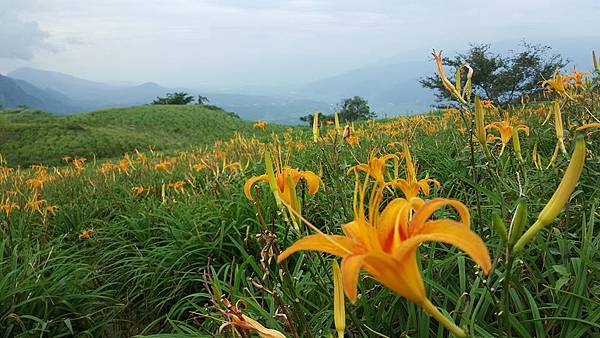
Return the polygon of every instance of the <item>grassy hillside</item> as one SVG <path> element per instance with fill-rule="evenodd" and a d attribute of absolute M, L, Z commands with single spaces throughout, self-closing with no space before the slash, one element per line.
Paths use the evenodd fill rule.
<path fill-rule="evenodd" d="M 97 158 L 112 158 L 137 149 L 144 149 L 150 146 L 154 149 L 166 149 L 183 148 L 193 145 L 204 145 L 211 144 L 217 139 L 228 139 L 236 132 L 247 134 L 258 133 L 252 122 L 242 120 L 229 113 L 216 108 L 191 105 L 187 106 L 155 106 L 147 105 L 98 111 L 69 116 L 56 116 L 37 111 L 23 110 L 12 110 L 0 112 L 0 152 L 10 165 L 26 165 L 36 163 L 57 164 L 63 156 L 91 158 L 95 154 Z M 267 126 L 267 132 L 271 130 L 278 127 Z M 258 134 L 266 134 L 262 131 Z"/>

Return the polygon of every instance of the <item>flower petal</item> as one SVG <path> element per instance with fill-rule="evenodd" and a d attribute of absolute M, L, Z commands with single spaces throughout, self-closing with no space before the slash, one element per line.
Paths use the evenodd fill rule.
<path fill-rule="evenodd" d="M 453 245 L 457 247 L 469 255 L 483 270 L 487 274 L 491 268 L 491 261 L 488 250 L 481 238 L 463 223 L 445 219 L 443 220 L 429 221 L 424 224 L 419 232 L 404 242 L 394 250 L 394 257 L 401 260 L 420 244 L 426 241 L 437 241 Z"/>
<path fill-rule="evenodd" d="M 277 259 L 278 263 L 279 263 L 295 252 L 305 250 L 323 252 L 343 257 L 353 253 L 355 247 L 351 239 L 345 236 L 335 235 L 313 234 L 314 235 L 309 235 L 300 239 L 281 253 Z"/>
<path fill-rule="evenodd" d="M 278 331 L 273 329 L 269 329 L 265 327 L 253 319 L 244 314 L 241 315 L 243 319 L 248 328 L 254 330 L 258 333 L 261 338 L 285 338 L 285 335 Z"/>
<path fill-rule="evenodd" d="M 352 303 L 356 303 L 357 293 L 357 286 L 360 268 L 361 268 L 363 263 L 364 255 L 350 255 L 343 258 L 341 267 L 343 276 L 342 279 L 344 287 L 345 293 Z"/>
<path fill-rule="evenodd" d="M 389 252 L 394 243 L 398 243 L 408 237 L 408 215 L 411 205 L 406 199 L 401 198 L 397 198 L 389 202 L 380 215 L 378 225 L 378 237 L 384 251 Z"/>
<path fill-rule="evenodd" d="M 382 254 L 369 254 L 364 256 L 363 262 L 365 270 L 387 287 L 393 291 L 413 302 L 418 303 L 425 298 L 424 284 L 416 260 L 416 246 L 408 251 L 401 260 L 396 259 L 390 255 Z"/>
<path fill-rule="evenodd" d="M 263 181 L 268 182 L 268 176 L 265 174 L 266 175 L 254 176 L 247 180 L 244 186 L 244 192 L 247 198 L 251 201 L 253 201 L 253 198 L 251 194 L 251 189 L 254 184 L 259 181 Z"/>
<path fill-rule="evenodd" d="M 309 194 L 313 195 L 318 191 L 319 187 L 322 182 L 320 177 L 313 172 L 311 171 L 304 171 L 300 172 L 301 177 L 305 180 L 308 186 L 309 190 Z"/>
<path fill-rule="evenodd" d="M 470 225 L 470 214 L 468 208 L 461 202 L 457 200 L 442 198 L 436 198 L 425 202 L 421 208 L 419 208 L 412 219 L 410 228 L 413 233 L 418 233 L 423 224 L 429 219 L 434 212 L 443 207 L 447 205 L 453 206 L 461 218 L 461 222 L 467 227 L 471 226 Z"/>

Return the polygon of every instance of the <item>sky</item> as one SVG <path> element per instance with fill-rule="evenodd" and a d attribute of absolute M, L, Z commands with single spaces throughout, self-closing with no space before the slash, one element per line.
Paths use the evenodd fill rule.
<path fill-rule="evenodd" d="M 421 60 L 429 58 L 429 51 L 434 48 L 450 51 L 464 50 L 470 42 L 491 42 L 507 40 L 565 39 L 590 37 L 598 41 L 600 34 L 597 20 L 600 16 L 600 0 L 505 0 L 501 1 L 433 0 L 424 1 L 362 0 L 318 1 L 310 0 L 0 0 L 0 74 L 25 66 L 63 72 L 98 81 L 137 83 L 151 81 L 170 86 L 232 90 L 269 89 L 299 85 L 386 60 Z M 588 49 L 600 46 L 581 46 Z"/>

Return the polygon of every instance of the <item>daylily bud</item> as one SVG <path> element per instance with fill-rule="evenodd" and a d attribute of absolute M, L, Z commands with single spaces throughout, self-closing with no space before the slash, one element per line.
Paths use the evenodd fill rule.
<path fill-rule="evenodd" d="M 340 129 L 339 119 L 337 111 L 335 112 L 334 113 L 335 128 L 336 130 L 339 134 L 341 127 Z"/>
<path fill-rule="evenodd" d="M 436 54 L 435 49 L 432 54 L 434 58 L 438 71 L 440 77 L 442 81 L 443 86 L 449 91 L 454 94 L 458 94 L 455 87 L 447 78 L 443 69 L 442 58 L 442 51 L 441 51 L 437 53 Z"/>
<path fill-rule="evenodd" d="M 527 242 L 545 226 L 552 222 L 566 204 L 569 198 L 574 190 L 577 183 L 582 172 L 585 160 L 586 146 L 584 137 L 580 135 L 577 138 L 574 150 L 570 162 L 560 183 L 557 189 L 544 208 L 540 213 L 536 221 L 517 242 L 514 247 L 514 251 L 517 252 L 521 250 Z"/>
<path fill-rule="evenodd" d="M 334 295 L 334 321 L 337 333 L 339 338 L 343 338 L 346 325 L 345 310 L 344 287 L 343 289 L 342 275 L 338 262 L 334 260 L 332 265 L 333 273 Z"/>
<path fill-rule="evenodd" d="M 319 139 L 319 118 L 318 116 L 319 112 L 315 112 L 313 122 L 313 139 L 315 143 L 317 143 Z"/>
<path fill-rule="evenodd" d="M 264 158 L 266 173 L 268 177 L 268 180 L 269 186 L 277 202 L 278 206 L 282 207 L 281 206 L 281 202 L 279 198 L 277 193 L 278 189 L 277 184 L 272 157 L 269 151 L 265 151 L 264 154 Z"/>
<path fill-rule="evenodd" d="M 461 67 L 457 67 L 455 75 L 455 86 L 458 93 L 462 92 L 461 91 Z"/>
<path fill-rule="evenodd" d="M 484 111 L 479 97 L 475 95 L 475 116 L 476 132 L 476 136 L 485 154 L 489 158 L 491 158 L 491 154 L 487 145 L 487 138 L 485 125 L 484 118 Z"/>
<path fill-rule="evenodd" d="M 594 49 L 592 52 L 593 61 L 593 65 L 595 70 L 600 71 L 600 63 L 597 58 Z"/>
<path fill-rule="evenodd" d="M 462 65 L 468 69 L 466 82 L 463 91 L 462 95 L 469 103 L 471 99 L 472 86 L 471 79 L 473 74 L 473 70 L 467 62 L 466 64 Z"/>
<path fill-rule="evenodd" d="M 344 129 L 343 130 L 343 139 L 346 140 L 351 136 L 351 130 L 349 125 L 345 125 Z"/>
<path fill-rule="evenodd" d="M 523 231 L 524 227 L 527 222 L 527 204 L 525 199 L 521 198 L 518 203 L 514 213 L 510 228 L 509 239 L 509 243 L 512 244 L 520 237 Z"/>
<path fill-rule="evenodd" d="M 521 151 L 519 135 L 518 136 L 518 131 L 515 131 L 512 136 L 513 146 L 515 153 L 516 154 L 518 159 L 520 162 L 524 162 Z"/>
<path fill-rule="evenodd" d="M 563 128 L 562 115 L 560 110 L 560 106 L 558 101 L 555 101 L 554 105 L 555 125 L 556 134 L 561 151 L 565 154 L 567 154 L 564 143 L 564 132 Z"/>
<path fill-rule="evenodd" d="M 507 241 L 508 239 L 507 230 L 506 226 L 500 216 L 496 213 L 495 212 L 492 216 L 492 220 L 493 224 L 495 230 L 503 241 Z"/>

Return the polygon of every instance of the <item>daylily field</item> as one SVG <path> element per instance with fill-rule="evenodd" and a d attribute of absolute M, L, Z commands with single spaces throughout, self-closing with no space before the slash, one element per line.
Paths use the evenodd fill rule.
<path fill-rule="evenodd" d="M 471 95 L 470 70 L 456 84 L 446 79 L 439 54 L 435 54 L 442 82 L 454 99 L 453 108 L 439 109 L 419 115 L 352 123 L 336 119 L 327 124 L 316 114 L 312 127 L 283 127 L 260 122 L 212 145 L 174 149 L 133 148 L 117 159 L 84 158 L 67 153 L 58 166 L 39 164 L 21 167 L 0 160 L 0 334 L 9 337 L 125 337 L 137 335 L 163 337 L 335 337 L 592 337 L 600 335 L 600 208 L 600 66 L 587 72 L 562 72 L 539 84 L 546 89 L 543 96 L 521 100 L 502 108 Z"/>

